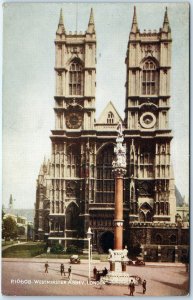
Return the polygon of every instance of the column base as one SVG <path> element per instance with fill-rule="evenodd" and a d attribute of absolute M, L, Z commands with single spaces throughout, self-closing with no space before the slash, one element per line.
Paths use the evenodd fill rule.
<path fill-rule="evenodd" d="M 127 263 L 129 260 L 127 254 L 128 254 L 128 250 L 127 249 L 121 250 L 113 250 L 109 249 L 109 255 L 110 271 L 106 276 L 101 278 L 101 281 L 106 284 L 124 285 L 128 285 L 131 281 L 132 279 L 136 286 L 137 285 L 141 284 L 142 282 L 141 278 L 138 276 L 130 276 L 126 271 L 126 267 Z"/>
<path fill-rule="evenodd" d="M 101 278 L 101 281 L 105 284 L 112 285 L 110 284 L 117 285 L 128 285 L 132 279 L 135 285 L 139 285 L 142 284 L 142 279 L 138 276 L 130 276 L 128 273 L 124 272 L 118 272 L 110 271 L 106 276 Z"/>

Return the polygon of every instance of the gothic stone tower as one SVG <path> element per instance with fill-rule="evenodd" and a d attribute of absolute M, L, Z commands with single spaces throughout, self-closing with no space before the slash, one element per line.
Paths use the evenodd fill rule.
<path fill-rule="evenodd" d="M 163 222 L 174 222 L 175 208 L 174 181 L 172 172 L 170 145 L 172 137 L 171 131 L 168 127 L 168 123 L 170 104 L 170 83 L 171 61 L 171 46 L 172 40 L 170 27 L 166 8 L 163 25 L 158 32 L 145 31 L 141 33 L 138 27 L 136 11 L 134 7 L 134 15 L 128 45 L 127 53 L 125 62 L 127 71 L 125 117 L 126 122 L 125 137 L 129 149 L 128 158 L 128 180 L 130 187 L 130 195 L 129 200 L 130 204 L 130 221 L 150 222 L 154 221 Z"/>
<path fill-rule="evenodd" d="M 56 85 L 55 108 L 54 106 L 55 118 L 55 128 L 52 132 L 51 138 L 52 144 L 52 157 L 48 164 L 44 163 L 40 171 L 37 188 L 36 213 L 35 221 L 36 225 L 36 238 L 41 238 L 47 236 L 54 239 L 60 238 L 65 239 L 77 237 L 88 228 L 88 204 L 89 198 L 94 199 L 92 184 L 93 186 L 93 180 L 88 180 L 94 177 L 94 170 L 92 166 L 95 158 L 94 153 L 94 146 L 88 138 L 88 129 L 91 136 L 94 128 L 95 106 L 96 46 L 96 39 L 93 14 L 92 9 L 87 29 L 85 33 L 79 33 L 66 32 L 61 11 L 55 42 L 55 50 L 56 56 L 55 63 Z"/>

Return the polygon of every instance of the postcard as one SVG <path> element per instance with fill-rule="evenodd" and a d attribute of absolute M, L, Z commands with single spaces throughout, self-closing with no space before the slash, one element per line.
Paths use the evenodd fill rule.
<path fill-rule="evenodd" d="M 3 8 L 3 197 L 2 220 L 2 295 L 31 296 L 184 296 L 189 295 L 189 258 L 190 250 L 189 225 L 189 4 L 184 2 L 176 3 L 57 3 L 4 3 Z"/>

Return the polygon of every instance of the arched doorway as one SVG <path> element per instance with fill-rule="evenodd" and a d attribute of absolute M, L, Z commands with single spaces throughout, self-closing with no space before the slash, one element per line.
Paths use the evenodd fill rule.
<path fill-rule="evenodd" d="M 77 230 L 78 226 L 79 216 L 79 210 L 77 205 L 73 202 L 69 204 L 66 210 L 66 229 L 71 230 Z"/>
<path fill-rule="evenodd" d="M 113 249 L 114 247 L 114 234 L 110 231 L 106 231 L 108 232 L 105 232 L 101 235 L 100 240 L 100 246 L 102 249 L 104 253 L 108 253 L 109 248 L 110 249 Z"/>

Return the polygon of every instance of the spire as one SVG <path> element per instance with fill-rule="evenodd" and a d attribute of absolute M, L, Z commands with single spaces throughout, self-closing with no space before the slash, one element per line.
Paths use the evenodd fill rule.
<path fill-rule="evenodd" d="M 59 25 L 64 25 L 63 18 L 63 14 L 62 9 L 61 7 L 60 14 Z"/>
<path fill-rule="evenodd" d="M 171 31 L 169 23 L 168 15 L 167 11 L 167 7 L 166 7 L 164 16 L 163 29 L 165 31 L 171 32 L 169 31 Z"/>
<path fill-rule="evenodd" d="M 92 33 L 90 34 L 95 33 L 95 26 L 94 21 L 93 8 L 91 8 L 90 16 L 88 26 L 87 33 Z"/>
<path fill-rule="evenodd" d="M 91 8 L 90 16 L 89 23 L 90 24 L 94 24 L 94 19 L 93 12 L 93 8 Z"/>
<path fill-rule="evenodd" d="M 138 32 L 137 16 L 136 13 L 136 6 L 134 6 L 133 23 L 132 21 L 132 23 L 131 32 L 135 33 Z"/>
<path fill-rule="evenodd" d="M 63 13 L 61 8 L 60 12 L 60 16 L 59 19 L 58 28 L 56 34 L 64 34 L 65 32 L 65 30 L 63 18 Z"/>
<path fill-rule="evenodd" d="M 164 20 L 164 24 L 167 23 L 169 23 L 167 11 L 167 6 L 165 10 Z"/>
<path fill-rule="evenodd" d="M 13 207 L 13 198 L 11 193 L 9 201 L 9 208 L 12 209 Z"/>

